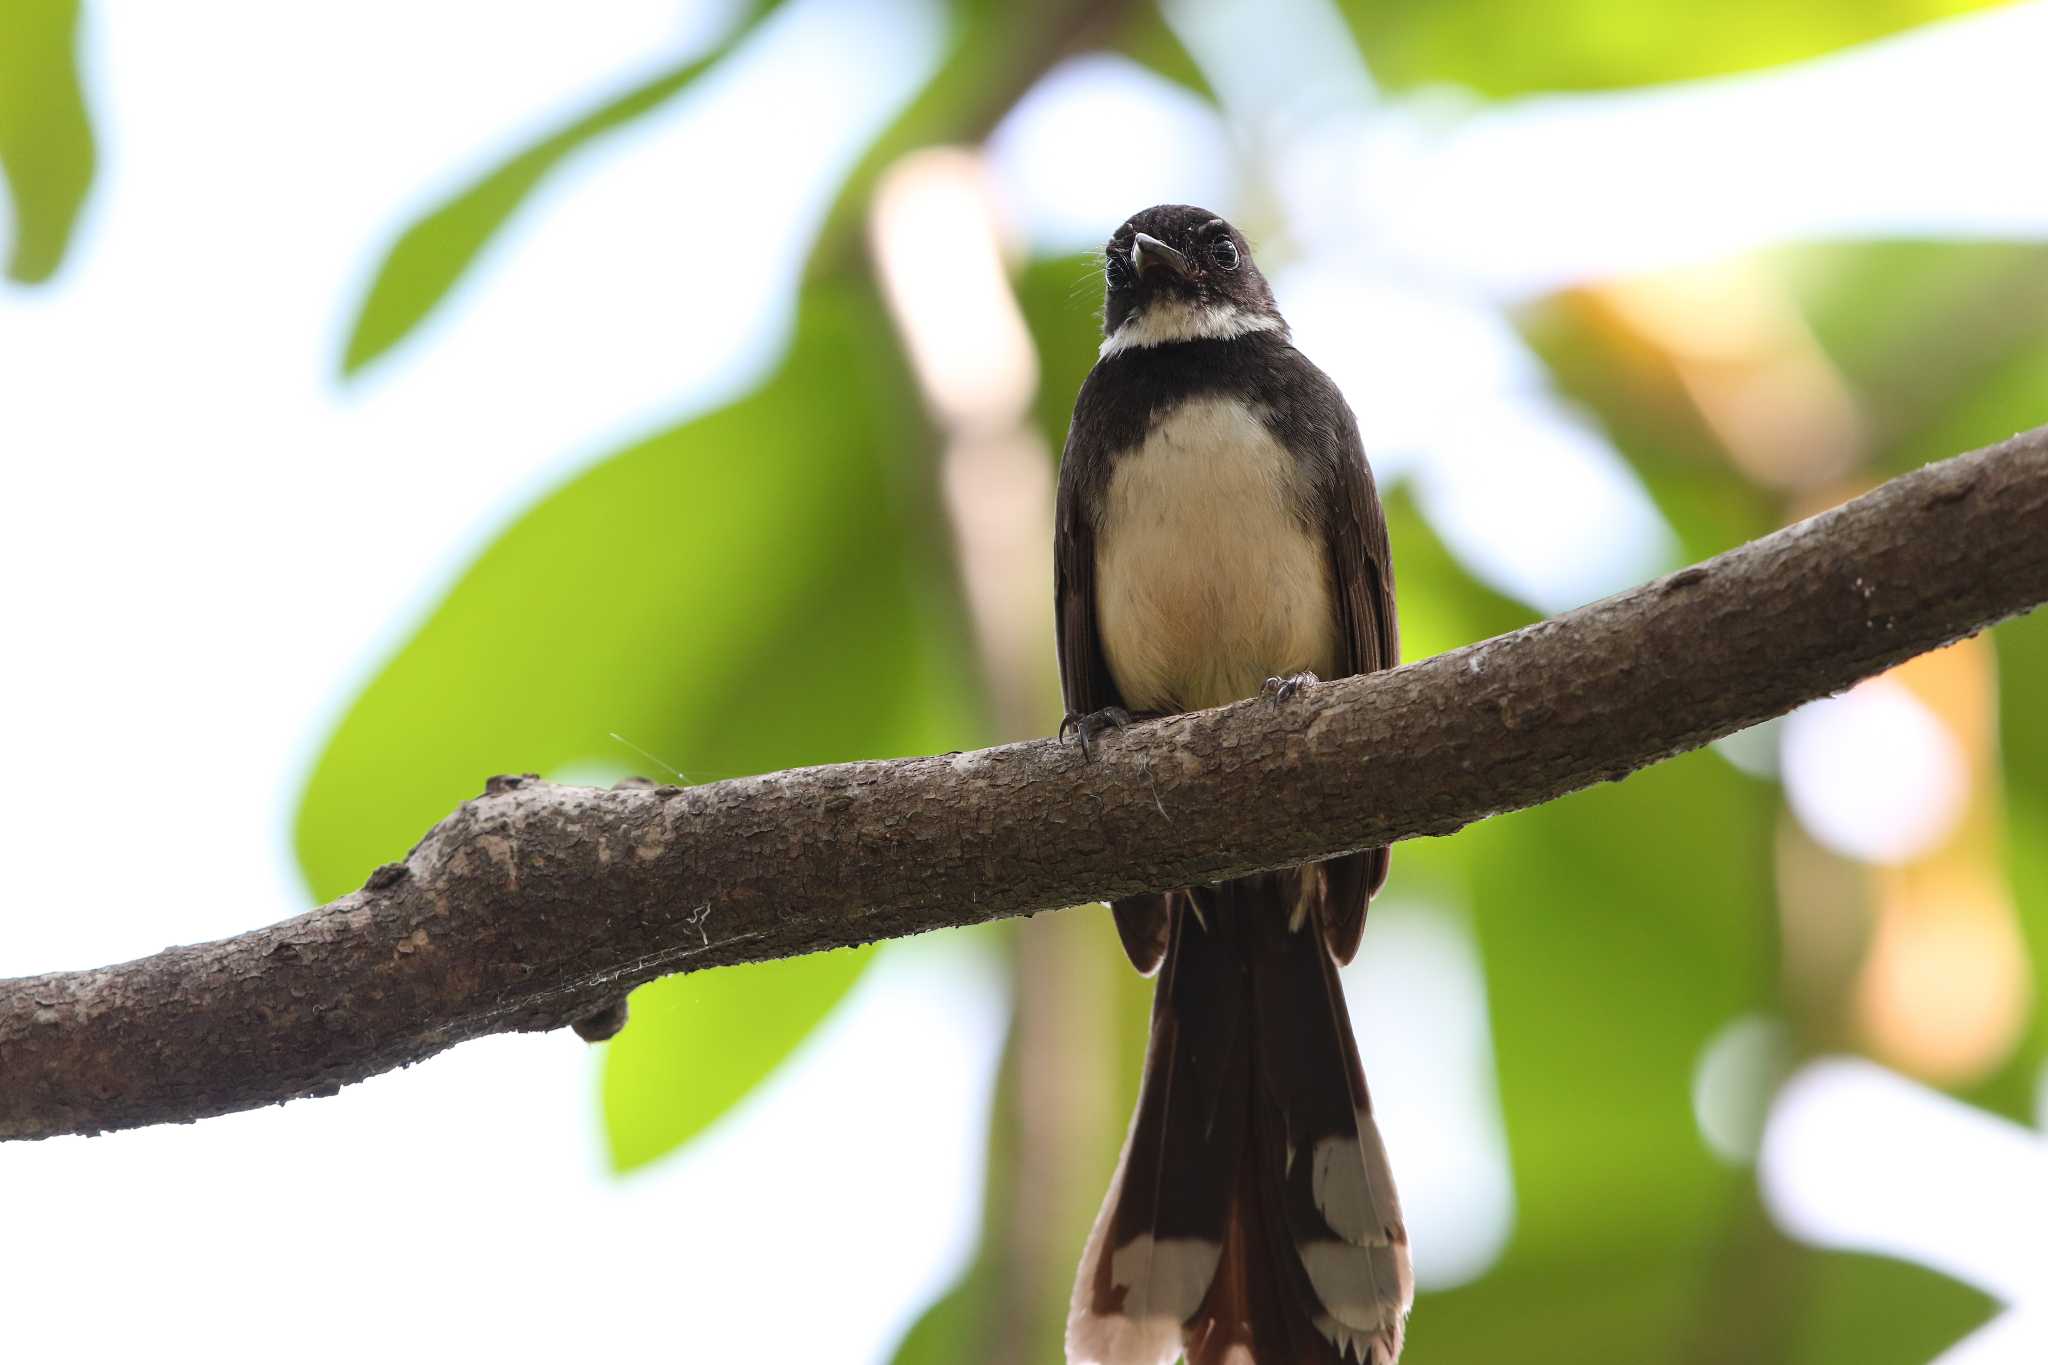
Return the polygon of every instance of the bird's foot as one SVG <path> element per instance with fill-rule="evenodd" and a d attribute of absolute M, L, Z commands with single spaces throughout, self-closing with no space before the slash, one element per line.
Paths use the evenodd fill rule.
<path fill-rule="evenodd" d="M 1292 700 L 1304 686 L 1319 682 L 1317 675 L 1309 671 L 1302 671 L 1290 675 L 1266 678 L 1261 689 L 1261 697 L 1269 701 L 1284 702 Z"/>
<path fill-rule="evenodd" d="M 1111 706 L 1087 713 L 1069 713 L 1063 718 L 1058 736 L 1063 742 L 1071 733 L 1078 737 L 1085 758 L 1092 757 L 1092 746 L 1095 738 L 1105 732 L 1121 729 L 1137 721 L 1152 718 L 1152 713 L 1133 713 L 1121 707 Z"/>

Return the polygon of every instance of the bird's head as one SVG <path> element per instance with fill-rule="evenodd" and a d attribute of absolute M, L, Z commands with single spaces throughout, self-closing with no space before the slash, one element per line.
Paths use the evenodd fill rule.
<path fill-rule="evenodd" d="M 1183 341 L 1224 339 L 1256 331 L 1286 331 L 1270 289 L 1241 234 L 1225 220 L 1204 209 L 1186 205 L 1157 205 L 1130 217 L 1105 245 L 1104 357 L 1135 348 Z"/>

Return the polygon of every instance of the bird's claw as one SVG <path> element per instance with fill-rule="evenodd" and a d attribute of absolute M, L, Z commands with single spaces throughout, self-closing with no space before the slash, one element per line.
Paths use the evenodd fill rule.
<path fill-rule="evenodd" d="M 1134 716 L 1122 707 L 1110 706 L 1092 712 L 1067 714 L 1062 720 L 1058 735 L 1063 742 L 1071 732 L 1078 737 L 1085 758 L 1092 757 L 1092 742 L 1095 736 L 1107 730 L 1121 729 L 1133 722 Z"/>
<path fill-rule="evenodd" d="M 1321 681 L 1312 671 L 1303 671 L 1282 677 L 1268 677 L 1261 687 L 1261 697 L 1276 702 L 1291 701 L 1304 686 Z"/>

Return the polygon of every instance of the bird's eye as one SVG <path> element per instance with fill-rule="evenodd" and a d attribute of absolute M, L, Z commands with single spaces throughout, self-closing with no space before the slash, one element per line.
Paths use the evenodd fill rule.
<path fill-rule="evenodd" d="M 1106 272 L 1108 285 L 1112 289 L 1122 288 L 1130 279 L 1130 265 L 1125 257 L 1113 252 L 1106 256 Z"/>
<path fill-rule="evenodd" d="M 1210 247 L 1210 256 L 1218 268 L 1227 272 L 1236 270 L 1240 262 L 1240 255 L 1234 242 L 1228 237 L 1221 237 Z"/>

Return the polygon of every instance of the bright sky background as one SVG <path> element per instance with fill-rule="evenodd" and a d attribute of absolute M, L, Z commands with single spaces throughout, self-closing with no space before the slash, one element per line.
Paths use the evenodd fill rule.
<path fill-rule="evenodd" d="M 803 248 L 841 171 L 934 59 L 938 24 L 926 0 L 801 0 L 722 75 L 558 174 L 424 333 L 346 390 L 332 378 L 349 314 L 391 233 L 449 183 L 716 31 L 718 14 L 654 0 L 561 9 L 448 0 L 428 6 L 126 2 L 92 7 L 85 50 L 103 171 L 66 272 L 42 291 L 0 286 L 0 615 L 13 665 L 0 679 L 11 768 L 0 802 L 13 911 L 0 925 L 0 976 L 101 964 L 283 918 L 306 904 L 285 833 L 307 765 L 339 710 L 465 560 L 539 491 L 628 436 L 743 387 L 776 353 Z M 391 1348 L 513 1358 L 636 1351 L 718 1360 L 872 1361 L 957 1268 L 975 1229 L 986 1087 L 1003 1017 L 1000 982 L 974 954 L 941 939 L 894 952 L 799 1062 L 685 1157 L 621 1183 L 602 1174 L 591 1052 L 569 1036 L 493 1038 L 316 1103 L 97 1139 L 0 1146 L 0 1306 L 22 1359 L 161 1354 L 161 1332 L 204 1332 L 216 1358 L 352 1359 Z M 1499 584 L 1545 608 L 1580 602 L 1664 565 L 1669 536 L 1601 436 L 1552 402 L 1499 306 L 1596 270 L 1661 266 L 1796 234 L 1905 230 L 2048 235 L 2048 178 L 2035 174 L 2048 6 L 2024 6 L 1803 67 L 1664 93 L 1522 103 L 1466 113 L 1382 102 L 1339 45 L 1306 41 L 1287 88 L 1201 7 L 1179 5 L 1179 21 L 1245 127 L 1294 150 L 1276 172 L 1297 254 L 1276 276 L 1303 345 L 1346 384 L 1383 472 L 1408 471 L 1454 545 Z M 1484 1269 L 1513 1218 L 1476 954 L 1455 913 L 1398 906 L 1376 920 L 1359 1021 L 1427 1276 L 1450 1283 Z M 1220 119 L 1128 64 L 1092 57 L 1059 70 L 996 139 L 997 178 L 1029 241 L 1046 250 L 1091 246 L 1142 201 L 1192 198 L 1231 213 L 1244 190 Z M 1816 1072 L 1789 1095 L 1763 1149 L 1787 1226 L 1824 1243 L 1891 1245 L 1851 1216 L 1870 1193 L 1806 1178 L 1838 1148 L 1801 1135 L 1877 1110 L 1900 1143 L 1949 1141 L 1955 1107 L 1854 1070 Z M 1966 1228 L 1980 1254 L 1938 1262 L 2029 1305 L 1954 1360 L 2041 1360 L 2048 1293 L 2013 1270 L 1994 1222 Z M 2007 1124 L 1943 1187 L 1974 1209 L 2016 1161 L 2041 1162 L 2039 1135 Z M 1893 724 L 1868 705 L 1812 731 L 1814 752 L 1869 751 L 1841 726 Z M 113 792 L 150 805 L 114 842 L 81 811 Z M 1105 116 L 1161 152 L 1138 172 L 1097 129 Z M 1540 489 L 1504 450 L 1548 452 Z M 1596 529 L 1606 558 L 1561 562 Z M 1793 789 L 1833 810 L 1820 777 Z M 328 1312 L 334 1283 L 361 1306 Z M 1650 167 L 1620 186 L 1613 164 Z"/>

